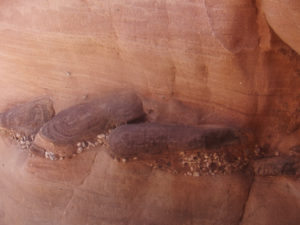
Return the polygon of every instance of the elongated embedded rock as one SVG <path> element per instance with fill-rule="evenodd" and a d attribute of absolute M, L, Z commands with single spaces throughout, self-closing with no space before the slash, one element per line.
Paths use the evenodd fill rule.
<path fill-rule="evenodd" d="M 8 110 L 0 115 L 0 128 L 6 131 L 16 133 L 22 136 L 28 137 L 37 133 L 42 126 L 53 117 L 55 113 L 52 102 L 50 98 L 45 97 L 37 100 L 18 105 Z"/>
<path fill-rule="evenodd" d="M 136 155 L 140 153 L 148 153 L 155 154 L 167 151 L 205 149 L 217 148 L 221 146 L 238 140 L 237 132 L 233 129 L 226 127 L 214 125 L 206 125 L 199 127 L 152 123 L 145 123 L 143 124 L 131 124 L 118 127 L 111 132 L 108 139 L 109 148 L 112 153 L 118 156 L 129 156 Z"/>
<path fill-rule="evenodd" d="M 33 152 L 41 152 L 43 155 L 45 151 L 52 155 L 56 156 L 53 158 L 62 157 L 66 157 L 71 155 L 76 152 L 76 146 L 78 142 L 90 140 L 94 138 L 99 134 L 106 133 L 108 130 L 126 122 L 140 118 L 144 115 L 142 104 L 138 96 L 131 92 L 125 92 L 123 93 L 118 93 L 86 103 L 75 105 L 59 113 L 50 121 L 43 126 L 35 139 L 32 149 Z"/>
<path fill-rule="evenodd" d="M 265 158 L 257 160 L 253 163 L 253 168 L 256 175 L 263 176 L 269 176 L 288 175 L 294 175 L 298 174 L 300 170 L 299 169 L 300 162 L 299 158 L 295 157 L 283 156 L 281 157 L 273 157 Z"/>

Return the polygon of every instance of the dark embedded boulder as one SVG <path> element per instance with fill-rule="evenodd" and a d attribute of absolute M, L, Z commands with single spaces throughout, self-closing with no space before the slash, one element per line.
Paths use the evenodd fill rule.
<path fill-rule="evenodd" d="M 130 124 L 118 127 L 110 133 L 108 143 L 113 154 L 120 156 L 128 156 L 136 155 L 140 153 L 161 153 L 164 151 L 179 151 L 216 148 L 239 140 L 238 136 L 238 132 L 234 129 L 222 126 L 214 125 L 205 125 L 197 127 L 172 124 L 146 123 L 141 124 Z"/>
<path fill-rule="evenodd" d="M 120 125 L 139 118 L 144 115 L 142 103 L 136 94 L 129 92 L 121 92 L 88 102 L 76 105 L 66 109 L 57 114 L 54 118 L 43 126 L 35 139 L 32 148 L 32 152 L 37 152 L 50 154 L 50 158 L 54 158 L 70 156 L 76 152 L 76 146 L 78 142 L 83 141 L 91 140 L 96 138 L 98 134 L 102 134 L 108 132 L 108 130 Z"/>
<path fill-rule="evenodd" d="M 0 128 L 6 130 L 4 131 L 12 132 L 19 135 L 28 137 L 28 136 L 36 134 L 43 125 L 47 122 L 54 116 L 55 112 L 53 107 L 53 103 L 50 98 L 45 97 L 37 100 L 18 105 L 6 111 L 0 115 Z"/>

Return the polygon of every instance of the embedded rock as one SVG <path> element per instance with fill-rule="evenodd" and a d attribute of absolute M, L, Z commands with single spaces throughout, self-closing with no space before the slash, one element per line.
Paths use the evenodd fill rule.
<path fill-rule="evenodd" d="M 112 1 L 106 0 L 54 0 L 50 1 L 30 0 L 0 0 L 0 111 L 4 112 L 7 108 L 21 102 L 28 102 L 38 96 L 50 96 L 54 103 L 56 111 L 60 112 L 78 104 L 88 103 L 108 93 L 123 88 L 135 91 L 142 100 L 148 121 L 154 122 L 183 124 L 196 127 L 202 124 L 223 124 L 227 127 L 238 127 L 253 133 L 256 146 L 245 146 L 243 150 L 255 153 L 262 148 L 268 150 L 270 155 L 277 151 L 282 155 L 288 154 L 290 149 L 300 145 L 300 107 L 299 0 L 219 0 L 187 1 L 177 0 L 167 1 L 145 0 Z M 115 161 L 106 154 L 107 149 L 98 146 L 69 160 L 53 161 L 38 157 L 31 157 L 1 136 L 0 146 L 0 225 L 18 225 L 147 224 L 202 224 L 206 225 L 269 224 L 275 225 L 299 224 L 299 184 L 294 175 L 279 174 L 275 177 L 256 176 L 251 187 L 252 176 L 247 171 L 229 176 L 222 175 L 186 176 L 143 165 L 140 160 L 121 162 Z M 52 137 L 74 143 L 69 147 L 58 152 L 73 153 L 75 140 L 83 135 L 83 131 L 60 133 L 62 126 L 57 125 L 59 132 L 51 131 L 50 139 L 43 138 L 44 144 L 39 143 L 41 152 L 48 148 L 59 149 Z M 76 129 L 90 130 L 73 124 Z M 72 123 L 79 119 L 72 116 Z"/>
<path fill-rule="evenodd" d="M 142 103 L 138 97 L 138 96 L 131 92 L 120 92 L 86 103 L 78 104 L 60 112 L 50 121 L 43 126 L 36 137 L 32 147 L 32 151 L 36 152 L 40 151 L 45 152 L 50 152 L 58 157 L 72 156 L 72 154 L 76 152 L 76 144 L 81 141 L 85 141 L 93 139 L 99 134 L 107 133 L 109 129 L 111 129 L 117 126 L 140 118 L 144 115 Z"/>
<path fill-rule="evenodd" d="M 111 132 L 108 138 L 108 144 L 113 154 L 119 156 L 133 156 L 145 153 L 152 154 L 156 154 L 164 152 L 187 151 L 192 150 L 217 148 L 233 142 L 239 141 L 238 132 L 235 130 L 227 127 L 216 125 L 205 125 L 197 127 L 187 126 L 172 124 L 146 123 L 141 124 L 131 124 L 118 127 Z"/>
<path fill-rule="evenodd" d="M 295 175 L 300 174 L 299 166 L 300 162 L 300 158 L 291 157 L 285 156 L 281 156 L 283 157 L 273 157 L 260 159 L 255 161 L 253 167 L 254 167 L 254 171 L 256 175 L 264 176 L 268 176 L 289 175 Z"/>
<path fill-rule="evenodd" d="M 42 98 L 40 99 L 15 106 L 0 115 L 0 128 L 8 132 L 13 132 L 19 134 L 19 135 L 28 137 L 37 133 L 41 127 L 53 117 L 55 113 L 51 99 L 47 98 Z"/>

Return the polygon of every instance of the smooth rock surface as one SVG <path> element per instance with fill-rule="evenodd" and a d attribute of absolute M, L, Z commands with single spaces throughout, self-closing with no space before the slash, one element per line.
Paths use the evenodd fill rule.
<path fill-rule="evenodd" d="M 300 18 L 300 2 L 297 0 L 262 0 L 262 4 L 264 13 L 269 24 L 279 37 L 285 42 L 299 54 L 300 54 L 300 22 L 299 24 Z"/>
<path fill-rule="evenodd" d="M 242 225 L 250 225 L 254 224 L 261 225 L 265 225 L 269 224 L 276 225 L 281 225 L 286 224 L 291 225 L 295 225 L 299 224 L 300 218 L 299 212 L 300 210 L 300 199 L 299 192 L 300 184 L 299 179 L 297 180 L 291 178 L 285 177 L 267 178 L 257 177 L 254 182 L 247 203 L 243 220 Z"/>
<path fill-rule="evenodd" d="M 2 178 L 0 184 L 1 209 L 0 220 L 2 224 L 29 225 L 37 224 L 58 225 L 76 224 L 74 225 L 93 224 L 180 224 L 237 224 L 243 211 L 243 207 L 252 179 L 240 175 L 230 176 L 219 176 L 191 177 L 177 176 L 157 170 L 153 170 L 136 162 L 123 164 L 110 159 L 104 148 L 82 153 L 72 160 L 52 161 L 39 158 L 29 158 L 6 140 L 0 140 L 0 153 L 2 157 L 0 162 L 1 168 L 0 173 Z M 14 216 L 17 211 L 19 216 Z"/>

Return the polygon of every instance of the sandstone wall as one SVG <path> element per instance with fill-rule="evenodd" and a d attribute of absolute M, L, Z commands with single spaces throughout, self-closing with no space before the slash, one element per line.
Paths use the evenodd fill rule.
<path fill-rule="evenodd" d="M 44 95 L 52 97 L 57 112 L 79 102 L 94 98 L 107 92 L 133 88 L 143 99 L 145 108 L 151 120 L 183 123 L 196 125 L 204 123 L 223 123 L 252 130 L 260 143 L 269 145 L 272 149 L 287 153 L 289 148 L 299 144 L 300 80 L 300 6 L 297 0 L 152 0 L 63 0 L 26 0 L 0 0 L 0 111 L 10 106 Z M 1 140 L 0 147 L 1 162 L 0 205 L 0 224 L 43 224 L 125 224 L 187 224 L 299 224 L 299 195 L 297 189 L 299 185 L 296 181 L 283 178 L 264 180 L 257 178 L 251 188 L 252 178 L 239 177 L 203 178 L 196 180 L 148 170 L 140 165 L 121 165 L 111 160 L 102 150 L 98 154 L 91 152 L 73 161 L 56 164 L 39 159 L 32 159 L 23 154 L 16 153 L 16 148 Z M 260 202 L 261 196 L 272 200 L 272 204 L 265 200 Z M 280 212 L 282 204 L 288 209 Z"/>

